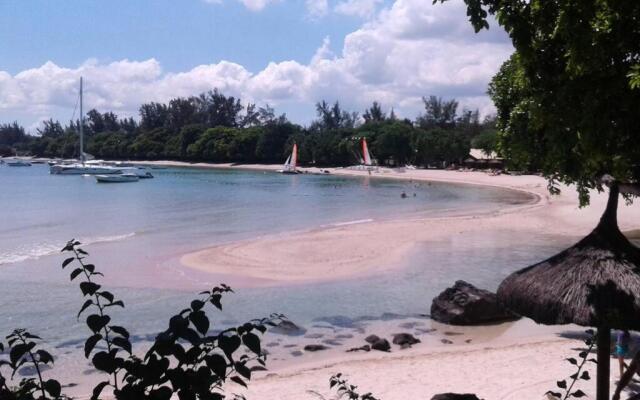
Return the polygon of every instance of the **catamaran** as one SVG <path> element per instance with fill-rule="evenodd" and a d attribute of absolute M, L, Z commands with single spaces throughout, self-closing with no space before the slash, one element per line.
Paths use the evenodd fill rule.
<path fill-rule="evenodd" d="M 297 166 L 298 148 L 296 143 L 294 143 L 291 155 L 288 157 L 284 165 L 283 164 L 283 169 L 279 170 L 278 172 L 285 174 L 297 174 L 299 173 L 296 168 Z"/>
<path fill-rule="evenodd" d="M 80 81 L 80 90 L 79 94 L 80 114 L 79 135 L 80 143 L 80 163 L 63 164 L 65 163 L 50 165 L 50 174 L 73 175 L 82 175 L 87 174 L 91 175 L 100 174 L 119 174 L 123 172 L 120 169 L 108 166 L 92 164 L 90 165 L 86 163 L 86 154 L 84 151 L 84 139 L 83 126 L 84 122 L 83 107 L 83 79 L 81 76 Z"/>
<path fill-rule="evenodd" d="M 373 162 L 372 159 L 371 155 L 369 151 L 368 146 L 366 139 L 366 138 L 363 137 L 361 142 L 362 152 L 362 157 L 360 160 L 360 168 L 370 171 L 376 169 L 376 167 Z"/>

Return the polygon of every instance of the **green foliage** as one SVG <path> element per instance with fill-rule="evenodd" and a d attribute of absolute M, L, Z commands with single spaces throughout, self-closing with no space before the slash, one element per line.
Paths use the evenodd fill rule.
<path fill-rule="evenodd" d="M 487 17 L 491 13 L 510 36 L 516 51 L 494 79 L 490 92 L 498 110 L 499 127 L 502 131 L 500 148 L 516 164 L 532 164 L 541 169 L 554 188 L 555 182 L 576 183 L 582 206 L 589 202 L 588 188 L 602 189 L 600 178 L 607 173 L 622 182 L 638 182 L 640 178 L 637 118 L 640 102 L 638 59 L 640 55 L 640 1 L 590 0 L 581 1 L 537 0 L 516 2 L 503 0 L 466 0 L 467 13 L 476 31 L 488 28 Z"/>
<path fill-rule="evenodd" d="M 228 97 L 215 90 L 198 96 L 171 99 L 168 103 L 148 103 L 140 106 L 140 125 L 130 118 L 120 119 L 111 112 L 88 111 L 84 127 L 86 151 L 99 159 L 135 159 L 144 160 L 165 159 L 227 163 L 283 163 L 295 142 L 299 145 L 299 164 L 322 166 L 347 166 L 359 163 L 361 156 L 360 142 L 363 137 L 367 138 L 371 152 L 379 165 L 403 165 L 408 163 L 422 165 L 445 165 L 459 162 L 467 156 L 471 140 L 492 124 L 480 123 L 478 111 L 463 110 L 458 116 L 456 99 L 446 100 L 432 96 L 424 98 L 425 112 L 415 122 L 397 119 L 393 111 L 387 112 L 376 101 L 364 112 L 362 120 L 356 112 L 348 112 L 337 102 L 330 104 L 324 101 L 316 104 L 317 118 L 307 129 L 292 123 L 283 115 L 276 115 L 274 109 L 268 106 L 258 108 L 253 104 L 242 105 L 239 99 Z M 36 156 L 68 158 L 78 157 L 79 152 L 78 141 L 79 121 L 72 121 L 64 128 L 58 121 L 44 121 L 36 136 L 24 135 L 24 130 L 15 123 L 5 127 L 21 132 L 20 140 L 11 139 L 11 143 L 0 151 L 9 155 L 17 149 Z M 0 141 L 3 132 L 0 125 Z"/>
<path fill-rule="evenodd" d="M 253 320 L 239 326 L 212 333 L 210 320 L 204 308 L 210 305 L 222 311 L 222 296 L 233 291 L 223 284 L 210 290 L 204 291 L 185 308 L 169 320 L 168 328 L 157 336 L 148 351 L 139 357 L 135 355 L 128 330 L 114 322 L 108 313 L 113 307 L 124 308 L 124 302 L 102 287 L 96 280 L 103 275 L 93 264 L 87 263 L 88 253 L 81 248 L 79 241 L 71 240 L 61 251 L 70 254 L 62 263 L 62 268 L 70 271 L 70 281 L 78 281 L 84 301 L 77 315 L 78 319 L 84 316 L 89 335 L 84 344 L 84 354 L 96 370 L 105 374 L 105 379 L 94 387 L 91 399 L 105 398 L 103 392 L 108 388 L 118 400 L 146 399 L 153 400 L 168 400 L 175 396 L 180 399 L 220 400 L 225 398 L 224 386 L 229 381 L 246 387 L 252 372 L 266 370 L 266 353 L 262 350 L 260 336 L 270 327 L 283 320 L 283 316 L 275 314 L 268 318 Z M 60 382 L 42 377 L 42 364 L 53 364 L 53 356 L 44 350 L 37 348 L 38 337 L 24 330 L 17 330 L 8 336 L 8 359 L 0 358 L 0 398 L 10 400 L 63 399 Z M 24 365 L 34 365 L 38 378 L 21 379 L 17 387 L 9 387 L 9 380 L 1 374 L 1 367 L 9 367 L 13 375 Z M 4 355 L 4 345 L 0 342 L 0 353 Z"/>
<path fill-rule="evenodd" d="M 0 145 L 7 146 L 12 146 L 27 141 L 27 137 L 24 128 L 20 126 L 17 122 L 14 122 L 10 124 L 0 124 Z"/>
<path fill-rule="evenodd" d="M 16 329 L 6 337 L 8 346 L 6 347 L 8 358 L 0 358 L 0 399 L 7 400 L 62 399 L 67 397 L 61 394 L 61 385 L 57 380 L 44 378 L 42 372 L 44 366 L 52 366 L 54 362 L 53 356 L 45 350 L 38 348 L 38 344 L 42 339 L 24 329 Z M 2 367 L 8 367 L 11 371 L 11 380 L 19 370 L 32 365 L 36 372 L 36 378 L 23 378 L 16 387 L 9 387 L 7 378 L 2 375 Z M 0 354 L 4 354 L 5 346 L 0 341 Z"/>
<path fill-rule="evenodd" d="M 565 360 L 576 367 L 576 372 L 570 376 L 570 381 L 568 384 L 566 379 L 561 380 L 556 382 L 556 387 L 564 392 L 563 393 L 553 390 L 548 391 L 546 394 L 552 398 L 559 400 L 566 400 L 570 398 L 580 398 L 586 396 L 582 390 L 578 389 L 574 390 L 575 384 L 582 380 L 587 381 L 591 379 L 589 372 L 586 369 L 587 362 L 597 363 L 596 358 L 589 358 L 589 355 L 595 350 L 596 342 L 595 332 L 591 329 L 586 331 L 588 338 L 583 341 L 588 348 L 580 351 L 577 358 L 570 357 Z"/>
<path fill-rule="evenodd" d="M 357 386 L 351 384 L 343 377 L 341 373 L 338 373 L 330 378 L 330 388 L 337 390 L 338 394 L 338 398 L 346 398 L 350 400 L 379 400 L 370 393 L 361 394 L 357 392 Z"/>
<path fill-rule="evenodd" d="M 499 136 L 498 131 L 494 130 L 485 130 L 473 139 L 471 145 L 472 148 L 481 149 L 486 155 L 490 155 L 493 152 L 498 152 L 498 142 Z"/>

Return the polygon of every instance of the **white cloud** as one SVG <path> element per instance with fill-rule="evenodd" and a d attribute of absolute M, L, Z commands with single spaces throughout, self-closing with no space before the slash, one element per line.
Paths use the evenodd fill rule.
<path fill-rule="evenodd" d="M 384 1 L 382 0 L 344 0 L 339 3 L 334 8 L 335 12 L 340 14 L 352 16 L 357 16 L 363 18 L 368 18 L 374 15 L 377 10 L 379 5 Z"/>
<path fill-rule="evenodd" d="M 179 73 L 165 73 L 157 60 L 134 61 L 126 60 L 104 64 L 91 59 L 76 68 L 61 67 L 52 62 L 13 75 L 0 71 L 0 121 L 17 119 L 28 126 L 45 115 L 68 120 L 75 104 L 79 75 L 86 78 L 86 106 L 135 116 L 140 103 L 152 101 L 167 101 L 172 97 L 193 95 L 216 88 L 228 94 L 261 104 L 267 102 L 293 117 L 297 122 L 308 123 L 313 116 L 313 103 L 323 99 L 330 101 L 340 100 L 348 109 L 362 110 L 374 100 L 380 101 L 386 109 L 394 108 L 397 114 L 412 118 L 422 111 L 421 97 L 427 95 L 458 98 L 462 106 L 478 108 L 484 113 L 492 111 L 491 102 L 485 94 L 488 82 L 512 51 L 512 46 L 504 33 L 492 32 L 475 35 L 468 23 L 462 0 L 451 1 L 443 5 L 432 5 L 429 0 L 397 0 L 344 39 L 344 44 L 340 52 L 332 52 L 330 40 L 326 38 L 308 63 L 290 60 L 270 63 L 262 70 L 253 72 L 239 64 L 227 61 L 204 65 Z"/>
<path fill-rule="evenodd" d="M 281 0 L 236 0 L 243 4 L 247 8 L 252 11 L 260 11 L 264 8 L 271 3 L 275 3 Z M 212 4 L 222 4 L 224 0 L 204 0 L 204 2 Z"/>
<path fill-rule="evenodd" d="M 308 15 L 313 18 L 319 18 L 324 16 L 328 14 L 329 8 L 328 0 L 306 0 L 305 3 Z"/>

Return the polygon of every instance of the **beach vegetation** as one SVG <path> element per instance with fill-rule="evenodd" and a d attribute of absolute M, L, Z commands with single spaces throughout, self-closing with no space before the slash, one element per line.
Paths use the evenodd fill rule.
<path fill-rule="evenodd" d="M 278 115 L 270 105 L 259 107 L 251 103 L 244 104 L 239 99 L 214 90 L 197 96 L 171 99 L 168 103 L 153 102 L 140 105 L 138 119 L 119 117 L 111 111 L 103 112 L 93 109 L 87 113 L 83 128 L 85 135 L 87 152 L 101 159 L 157 160 L 162 159 L 196 162 L 231 163 L 282 163 L 296 142 L 300 152 L 298 160 L 303 165 L 328 166 L 346 166 L 360 163 L 360 139 L 366 136 L 372 154 L 380 165 L 398 165 L 411 164 L 442 167 L 451 164 L 458 164 L 467 157 L 472 141 L 492 126 L 492 120 L 480 121 L 478 110 L 458 110 L 458 101 L 431 96 L 424 98 L 424 112 L 415 120 L 399 119 L 393 110 L 385 110 L 382 104 L 375 102 L 362 113 L 346 110 L 340 102 L 329 103 L 323 100 L 316 104 L 316 118 L 306 127 L 293 123 L 284 114 Z M 79 119 L 73 120 L 66 125 L 51 119 L 43 121 L 33 136 L 17 123 L 0 125 L 0 145 L 5 153 L 12 153 L 16 150 L 35 156 L 57 158 L 73 158 L 78 156 L 78 143 Z"/>
<path fill-rule="evenodd" d="M 587 396 L 584 392 L 575 386 L 581 381 L 589 381 L 591 376 L 587 368 L 589 363 L 597 364 L 597 361 L 593 354 L 596 350 L 596 334 L 594 330 L 590 329 L 585 332 L 587 336 L 584 340 L 586 349 L 579 349 L 578 357 L 570 357 L 564 360 L 574 366 L 576 371 L 567 379 L 563 379 L 556 382 L 556 388 L 547 392 L 547 396 L 559 400 L 566 400 L 570 398 L 581 398 Z"/>
<path fill-rule="evenodd" d="M 125 303 L 98 283 L 103 274 L 87 260 L 88 254 L 78 241 L 72 240 L 61 250 L 69 256 L 62 262 L 62 268 L 70 272 L 70 281 L 77 281 L 83 300 L 76 318 L 85 318 L 89 336 L 84 343 L 84 355 L 95 369 L 104 374 L 104 379 L 93 388 L 91 400 L 112 396 L 120 400 L 138 399 L 167 400 L 174 398 L 185 400 L 220 400 L 225 398 L 225 385 L 230 382 L 246 387 L 254 371 L 266 370 L 266 354 L 262 349 L 260 336 L 265 333 L 268 327 L 284 320 L 284 316 L 274 314 L 267 318 L 252 320 L 236 327 L 216 329 L 207 314 L 206 307 L 222 310 L 222 297 L 234 291 L 224 284 L 202 292 L 186 307 L 170 318 L 166 330 L 158 334 L 145 353 L 136 354 L 132 337 L 128 329 L 117 324 L 109 314 L 112 309 L 125 307 Z M 54 362 L 54 356 L 39 346 L 42 339 L 23 329 L 17 329 L 7 337 L 7 347 L 0 342 L 0 398 L 21 400 L 38 399 L 60 399 L 67 398 L 62 392 L 61 382 L 46 378 L 44 366 L 51 367 Z M 12 384 L 15 374 L 24 367 L 32 367 L 36 372 L 36 378 L 23 378 L 16 385 Z M 3 369 L 10 372 L 9 376 L 3 375 Z"/>
<path fill-rule="evenodd" d="M 578 1 L 538 0 L 516 2 L 500 0 L 467 0 L 466 5 L 470 21 L 476 31 L 489 28 L 490 14 L 505 29 L 512 41 L 515 51 L 492 81 L 489 92 L 497 108 L 498 126 L 500 130 L 499 149 L 517 169 L 540 169 L 547 178 L 552 191 L 558 191 L 558 183 L 576 184 L 582 206 L 589 203 L 589 189 L 603 190 L 602 175 L 609 175 L 618 181 L 629 185 L 623 191 L 628 195 L 640 193 L 637 183 L 640 179 L 640 151 L 637 123 L 640 97 L 640 2 L 599 0 Z"/>

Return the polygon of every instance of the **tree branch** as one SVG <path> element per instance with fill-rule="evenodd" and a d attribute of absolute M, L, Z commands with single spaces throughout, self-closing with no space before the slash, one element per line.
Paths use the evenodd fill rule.
<path fill-rule="evenodd" d="M 624 182 L 618 182 L 619 190 L 621 194 L 625 195 L 640 196 L 640 183 Z M 603 184 L 609 187 L 616 182 L 615 178 L 612 176 L 607 174 L 602 176 L 601 181 Z"/>

